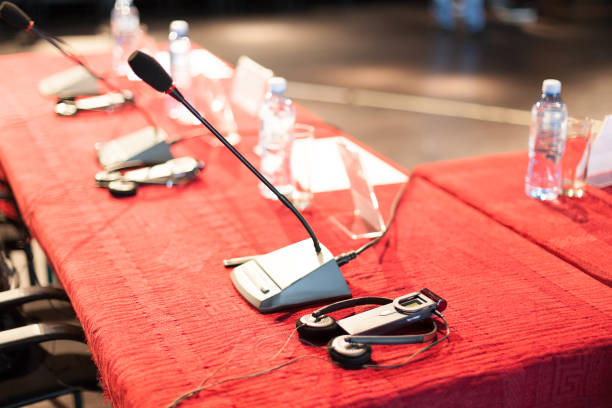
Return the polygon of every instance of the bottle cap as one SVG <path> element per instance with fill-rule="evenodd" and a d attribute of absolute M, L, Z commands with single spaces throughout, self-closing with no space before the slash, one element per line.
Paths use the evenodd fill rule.
<path fill-rule="evenodd" d="M 171 33 L 174 32 L 176 33 L 177 37 L 182 37 L 187 36 L 189 31 L 189 27 L 188 23 L 184 20 L 175 20 L 170 23 L 170 29 L 169 29 Z"/>
<path fill-rule="evenodd" d="M 268 83 L 270 91 L 273 94 L 281 95 L 285 93 L 286 92 L 287 84 L 285 79 L 281 77 L 273 77 L 269 79 Z"/>
<path fill-rule="evenodd" d="M 560 94 L 561 90 L 561 83 L 559 80 L 553 79 L 545 79 L 542 84 L 542 93 L 547 94 Z"/>

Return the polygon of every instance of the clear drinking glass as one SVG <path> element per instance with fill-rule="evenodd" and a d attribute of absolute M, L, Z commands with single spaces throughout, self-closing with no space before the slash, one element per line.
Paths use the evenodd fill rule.
<path fill-rule="evenodd" d="M 299 210 L 303 210 L 310 206 L 313 197 L 312 184 L 314 141 L 314 127 L 306 124 L 295 124 L 293 132 L 293 141 L 291 155 L 291 170 L 293 187 L 293 191 L 291 197 L 292 202 Z"/>
<path fill-rule="evenodd" d="M 574 197 L 579 198 L 583 196 L 586 190 L 587 169 L 591 145 L 591 138 L 593 123 L 592 119 L 588 118 L 579 118 L 569 117 L 567 124 L 567 133 L 565 147 L 561 162 L 562 172 L 562 194 L 568 197 Z"/>

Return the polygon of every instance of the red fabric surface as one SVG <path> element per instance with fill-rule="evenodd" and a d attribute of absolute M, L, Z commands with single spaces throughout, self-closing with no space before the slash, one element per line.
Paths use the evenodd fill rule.
<path fill-rule="evenodd" d="M 436 185 L 459 199 L 483 212 L 490 217 L 563 259 L 609 286 L 612 286 L 612 190 L 587 186 L 587 193 L 583 198 L 575 199 L 563 197 L 551 202 L 542 202 L 528 198 L 524 192 L 524 179 L 528 160 L 526 151 L 420 165 L 414 169 L 414 175 L 421 177 Z"/>
<path fill-rule="evenodd" d="M 233 357 L 212 380 L 253 373 L 307 354 L 325 357 L 325 353 L 292 339 L 278 356 L 272 359 L 293 330 L 296 318 L 314 308 L 262 315 L 249 306 L 233 288 L 228 271 L 221 266 L 222 258 L 268 252 L 306 237 L 305 233 L 291 214 L 278 203 L 261 199 L 255 178 L 225 150 L 197 139 L 175 146 L 175 153 L 191 154 L 206 161 L 207 167 L 194 183 L 178 188 L 151 187 L 141 189 L 136 197 L 118 200 L 92 184 L 97 170 L 92 144 L 134 131 L 144 125 L 137 112 L 83 114 L 75 118 L 59 118 L 52 114 L 53 102 L 39 97 L 34 84 L 47 74 L 69 66 L 62 59 L 34 54 L 0 57 L 0 72 L 13 80 L 0 82 L 8 106 L 0 115 L 0 157 L 28 226 L 45 250 L 68 293 L 83 326 L 108 397 L 115 407 L 163 407 L 194 387 Z M 332 406 L 525 407 L 530 406 L 605 407 L 611 399 L 612 367 L 612 302 L 609 288 L 426 181 L 416 178 L 407 189 L 394 226 L 384 243 L 368 251 L 342 269 L 354 296 L 398 296 L 426 286 L 448 299 L 447 317 L 452 329 L 451 339 L 402 369 L 346 371 L 320 359 L 305 359 L 267 375 L 218 385 L 185 402 L 183 406 Z M 330 223 L 328 216 L 351 208 L 348 193 L 319 193 L 306 216 L 321 240 L 335 255 L 357 247 L 364 241 L 351 241 Z M 165 119 L 163 99 L 141 88 L 137 96 L 171 136 L 183 130 Z M 374 357 L 378 363 L 398 363 L 421 346 L 374 347 Z M 256 135 L 246 132 L 239 149 L 251 159 Z M 398 186 L 377 187 L 385 211 Z M 320 123 L 316 132 L 321 138 L 338 132 Z M 317 122 L 300 109 L 299 120 Z"/>

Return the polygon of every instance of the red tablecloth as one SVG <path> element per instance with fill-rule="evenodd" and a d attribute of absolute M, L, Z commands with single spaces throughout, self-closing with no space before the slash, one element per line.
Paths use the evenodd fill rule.
<path fill-rule="evenodd" d="M 223 258 L 271 251 L 306 237 L 293 216 L 278 203 L 261 199 L 255 178 L 227 151 L 196 139 L 175 147 L 175 153 L 192 155 L 207 161 L 207 168 L 194 183 L 178 188 L 151 187 L 141 189 L 136 197 L 117 201 L 93 184 L 93 175 L 98 171 L 92 145 L 143 127 L 142 119 L 135 110 L 83 114 L 75 118 L 59 118 L 52 113 L 53 101 L 42 98 L 35 89 L 38 79 L 69 66 L 63 59 L 39 55 L 14 55 L 0 58 L 0 88 L 6 104 L 0 115 L 0 158 L 28 226 L 42 245 L 68 293 L 83 326 L 109 400 L 117 407 L 164 407 L 223 366 L 211 381 L 253 373 L 304 355 L 326 356 L 325 352 L 305 345 L 293 338 L 276 358 L 272 358 L 293 330 L 297 318 L 313 307 L 262 316 L 247 304 L 235 290 L 221 262 Z M 220 384 L 183 403 L 187 406 L 408 406 L 446 407 L 607 406 L 612 398 L 612 295 L 609 288 L 563 260 L 425 180 L 416 177 L 409 186 L 388 239 L 341 269 L 354 295 L 398 296 L 427 286 L 450 301 L 446 316 L 451 325 L 451 339 L 402 369 L 346 371 L 320 359 L 308 358 L 269 374 Z M 322 242 L 336 255 L 359 246 L 330 224 L 328 215 L 351 208 L 348 194 L 328 193 L 317 195 L 313 208 L 305 214 Z M 135 83 L 138 99 L 171 135 L 183 131 L 165 118 L 162 98 Z M 380 363 L 397 363 L 420 347 L 410 345 L 374 348 L 374 359 Z M 256 135 L 246 133 L 239 149 L 251 158 Z M 391 186 L 377 189 L 384 207 L 396 191 Z M 319 122 L 318 137 L 340 134 Z M 316 123 L 316 119 L 300 109 L 299 120 Z"/>
<path fill-rule="evenodd" d="M 587 195 L 580 199 L 574 199 L 563 197 L 551 202 L 542 202 L 528 198 L 524 192 L 524 179 L 528 160 L 526 152 L 514 152 L 478 158 L 472 158 L 420 165 L 414 169 L 414 174 L 427 180 L 469 205 L 473 206 L 495 220 L 563 259 L 609 286 L 612 286 L 612 188 L 602 189 L 587 185 Z"/>

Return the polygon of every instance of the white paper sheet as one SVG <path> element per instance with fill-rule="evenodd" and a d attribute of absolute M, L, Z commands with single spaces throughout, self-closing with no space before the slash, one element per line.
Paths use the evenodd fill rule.
<path fill-rule="evenodd" d="M 407 181 L 407 176 L 394 168 L 382 160 L 343 137 L 339 136 L 323 139 L 315 139 L 312 163 L 312 192 L 322 192 L 349 189 L 350 185 L 341 156 L 336 143 L 341 140 L 359 152 L 360 158 L 366 177 L 371 185 L 380 185 L 400 183 Z M 306 173 L 306 160 L 299 158 L 295 169 L 298 180 L 303 179 Z M 294 148 L 298 157 L 300 152 L 299 145 L 300 141 L 296 141 Z"/>
<path fill-rule="evenodd" d="M 214 79 L 227 78 L 231 78 L 233 75 L 233 69 L 220 59 L 208 51 L 203 49 L 195 49 L 191 51 L 190 58 L 190 68 L 192 76 L 203 75 L 206 77 Z M 170 72 L 170 62 L 169 53 L 166 51 L 156 53 L 155 57 L 159 63 L 167 70 L 165 71 Z"/>

